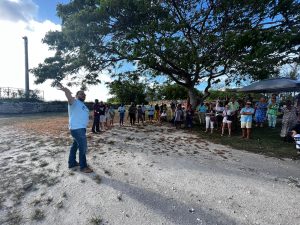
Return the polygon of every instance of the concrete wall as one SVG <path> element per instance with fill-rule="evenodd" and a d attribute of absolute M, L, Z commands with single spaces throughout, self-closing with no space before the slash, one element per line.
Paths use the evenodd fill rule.
<path fill-rule="evenodd" d="M 52 112 L 67 112 L 67 103 L 65 102 L 42 102 L 44 103 L 36 102 L 24 102 L 14 103 L 4 102 L 0 102 L 0 114 L 27 114 L 31 113 Z"/>

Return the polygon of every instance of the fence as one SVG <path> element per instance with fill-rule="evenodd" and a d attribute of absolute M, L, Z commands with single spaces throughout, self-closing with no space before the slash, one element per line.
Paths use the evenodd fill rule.
<path fill-rule="evenodd" d="M 25 89 L 14 88 L 8 87 L 0 87 L 0 99 L 19 99 L 24 98 L 26 97 L 25 93 Z M 29 93 L 29 98 L 31 99 L 35 99 L 44 100 L 44 91 L 36 90 L 30 90 Z"/>

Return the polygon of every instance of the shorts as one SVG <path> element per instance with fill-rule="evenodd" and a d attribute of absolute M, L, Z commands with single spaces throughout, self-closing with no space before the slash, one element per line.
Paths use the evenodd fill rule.
<path fill-rule="evenodd" d="M 105 115 L 100 115 L 100 122 L 102 123 L 106 122 L 106 119 Z"/>
<path fill-rule="evenodd" d="M 241 122 L 241 128 L 248 128 L 246 129 L 252 128 L 252 122 Z"/>
<path fill-rule="evenodd" d="M 222 122 L 225 123 L 232 123 L 232 121 L 227 119 L 228 118 L 224 117 Z"/>
<path fill-rule="evenodd" d="M 107 115 L 104 117 L 108 120 L 112 120 L 112 117 L 109 115 Z"/>

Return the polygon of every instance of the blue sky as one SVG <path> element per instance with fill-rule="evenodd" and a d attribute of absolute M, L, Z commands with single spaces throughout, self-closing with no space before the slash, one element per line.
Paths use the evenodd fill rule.
<path fill-rule="evenodd" d="M 33 1 L 37 6 L 38 4 L 38 9 L 37 20 L 39 21 L 43 21 L 47 19 L 55 23 L 61 23 L 61 21 L 56 15 L 56 5 L 59 4 L 65 4 L 70 2 L 70 0 L 33 0 Z"/>
<path fill-rule="evenodd" d="M 60 23 L 60 19 L 56 15 L 56 5 L 60 3 L 63 4 L 70 2 L 70 0 L 0 0 L 0 11 L 1 13 L 0 18 L 12 21 L 28 21 L 31 19 L 41 22 L 46 21 L 44 20 L 49 20 L 56 24 Z"/>
<path fill-rule="evenodd" d="M 0 87 L 5 87 L 20 88 L 24 89 L 25 85 L 25 68 L 24 43 L 23 36 L 28 36 L 29 68 L 33 68 L 44 61 L 45 58 L 53 56 L 54 52 L 49 50 L 47 45 L 43 44 L 42 40 L 48 31 L 61 30 L 61 21 L 56 15 L 56 6 L 59 2 L 63 4 L 71 1 L 67 0 L 0 0 L 0 25 L 1 29 L 0 42 L 0 60 L 1 64 L 0 69 Z M 62 92 L 54 88 L 50 87 L 50 81 L 46 81 L 44 84 L 38 85 L 34 85 L 34 76 L 30 73 L 29 81 L 30 89 L 34 90 L 37 89 L 44 92 L 45 100 L 65 100 L 65 97 Z M 87 100 L 92 101 L 96 98 L 105 101 L 109 97 L 107 88 L 103 85 L 94 86 L 90 87 L 87 93 Z M 110 81 L 108 74 L 102 74 L 101 78 L 103 82 Z M 71 90 L 74 94 L 77 91 L 78 87 L 72 87 Z M 68 83 L 67 79 L 64 83 Z"/>

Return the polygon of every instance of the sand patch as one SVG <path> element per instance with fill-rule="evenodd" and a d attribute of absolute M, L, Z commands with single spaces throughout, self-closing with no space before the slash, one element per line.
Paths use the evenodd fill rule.
<path fill-rule="evenodd" d="M 232 149 L 203 140 L 193 133 L 175 129 L 168 124 L 164 125 L 126 126 L 122 127 L 116 126 L 109 130 L 100 134 L 92 134 L 88 128 L 88 162 L 96 172 L 88 175 L 80 172 L 78 167 L 70 171 L 67 167 L 67 162 L 69 147 L 72 141 L 68 130 L 66 117 L 50 117 L 52 118 L 26 119 L 13 125 L 6 124 L 0 127 L 1 136 L 0 145 L 0 224 L 129 224 L 265 224 L 296 224 L 299 219 L 299 161 L 282 161 Z"/>

